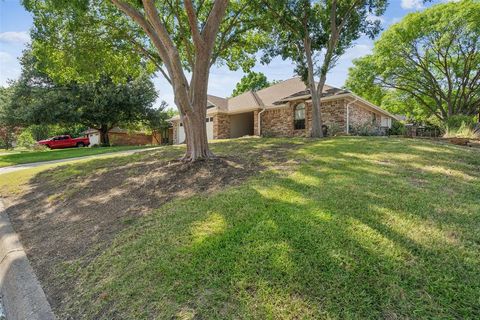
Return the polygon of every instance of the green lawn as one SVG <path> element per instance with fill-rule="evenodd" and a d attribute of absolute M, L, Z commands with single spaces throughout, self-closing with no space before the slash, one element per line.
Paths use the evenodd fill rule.
<path fill-rule="evenodd" d="M 145 148 L 145 146 L 119 146 L 115 147 L 95 148 L 74 148 L 39 151 L 33 151 L 13 152 L 9 154 L 0 153 L 0 167 L 4 167 L 13 165 L 54 160 L 65 159 L 84 156 L 103 154 L 105 153 L 135 149 L 141 148 Z"/>
<path fill-rule="evenodd" d="M 337 138 L 326 140 L 295 140 L 299 145 L 288 150 L 289 165 L 269 167 L 243 184 L 209 195 L 174 201 L 158 209 L 155 213 L 136 220 L 119 235 L 111 246 L 87 265 L 70 263 L 68 280 L 75 280 L 75 288 L 70 294 L 69 303 L 61 307 L 60 316 L 90 319 L 404 319 L 479 319 L 480 312 L 480 152 L 469 149 L 417 140 L 377 138 Z M 283 139 L 243 139 L 213 144 L 215 152 L 220 155 L 247 154 L 249 148 L 282 148 Z"/>

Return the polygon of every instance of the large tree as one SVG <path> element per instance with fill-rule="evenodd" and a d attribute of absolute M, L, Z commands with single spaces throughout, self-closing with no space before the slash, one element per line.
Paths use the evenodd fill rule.
<path fill-rule="evenodd" d="M 7 149 L 13 147 L 13 142 L 17 127 L 18 120 L 14 111 L 13 96 L 14 91 L 12 86 L 8 87 L 0 87 L 0 146 L 4 147 Z"/>
<path fill-rule="evenodd" d="M 421 118 L 428 116 L 434 116 L 443 121 L 454 115 L 465 115 L 472 116 L 480 113 L 480 2 L 472 0 L 464 0 L 458 3 L 439 4 L 420 12 L 410 14 L 399 23 L 389 28 L 375 44 L 373 54 L 355 61 L 355 66 L 350 71 L 347 87 L 361 95 L 370 95 L 382 100 L 390 108 L 392 103 L 397 104 L 397 112 L 402 112 Z"/>
<path fill-rule="evenodd" d="M 250 91 L 257 91 L 267 87 L 271 85 L 266 76 L 266 75 L 260 72 L 255 72 L 251 71 L 241 78 L 240 82 L 238 82 L 232 94 L 233 97 L 237 96 L 245 92 Z"/>
<path fill-rule="evenodd" d="M 415 119 L 425 121 L 431 117 L 431 113 L 420 105 L 416 100 L 404 92 L 382 86 L 376 83 L 376 66 L 372 54 L 353 60 L 354 66 L 349 69 L 348 77 L 345 83 L 345 88 L 373 103 L 395 114 L 400 114 L 405 115 L 410 119 Z"/>
<path fill-rule="evenodd" d="M 12 102 L 12 111 L 15 115 L 15 124 L 25 127 L 32 125 L 44 125 L 56 124 L 62 126 L 66 126 L 77 123 L 79 119 L 78 114 L 75 110 L 75 105 L 72 105 L 72 88 L 76 84 L 72 82 L 66 83 L 59 83 L 54 81 L 44 72 L 37 68 L 38 61 L 28 47 L 23 53 L 20 59 L 22 70 L 19 79 L 11 83 L 11 87 L 13 97 Z"/>
<path fill-rule="evenodd" d="M 373 38 L 380 30 L 380 22 L 372 17 L 383 15 L 387 5 L 387 0 L 319 0 L 315 1 L 307 0 L 259 0 L 260 10 L 263 14 L 266 27 L 273 26 L 272 35 L 275 41 L 274 46 L 269 49 L 267 53 L 269 57 L 280 55 L 285 59 L 292 59 L 296 65 L 296 71 L 306 82 L 311 92 L 313 108 L 312 117 L 312 128 L 311 137 L 323 137 L 321 113 L 321 99 L 328 72 L 334 67 L 339 57 L 362 35 L 367 35 Z M 315 76 L 319 76 L 319 81 L 315 82 Z"/>
<path fill-rule="evenodd" d="M 147 68 L 158 71 L 169 81 L 173 88 L 175 99 L 186 132 L 187 149 L 184 159 L 192 161 L 213 156 L 208 147 L 205 122 L 209 71 L 213 64 L 225 62 L 230 68 L 243 67 L 251 67 L 254 55 L 262 38 L 256 30 L 256 21 L 249 7 L 252 1 L 244 0 L 231 1 L 225 0 L 186 0 L 182 1 L 166 0 L 144 0 L 140 1 L 118 0 L 105 1 L 97 0 L 24 0 L 26 7 L 34 13 L 35 29 L 33 33 L 34 48 L 37 55 L 44 57 L 43 65 L 50 74 L 65 78 L 83 78 L 88 75 L 99 77 L 99 66 L 112 74 L 121 75 L 124 68 L 135 70 L 135 66 L 146 64 Z"/>
<path fill-rule="evenodd" d="M 111 76 L 103 75 L 98 81 L 59 83 L 50 78 L 48 74 L 38 69 L 36 57 L 31 54 L 30 50 L 26 50 L 21 59 L 22 73 L 19 79 L 11 85 L 12 97 L 10 105 L 15 118 L 15 125 L 29 126 L 36 124 L 50 125 L 54 124 L 66 127 L 79 124 L 99 130 L 102 144 L 109 145 L 108 131 L 119 125 L 127 125 L 141 121 L 146 121 L 152 111 L 152 106 L 157 97 L 157 93 L 149 76 L 130 77 L 119 83 L 114 82 Z"/>
<path fill-rule="evenodd" d="M 110 145 L 108 133 L 111 129 L 119 125 L 132 123 L 147 120 L 151 112 L 152 106 L 157 97 L 153 83 L 146 77 L 139 77 L 120 84 L 114 83 L 110 77 L 102 77 L 100 80 L 94 83 L 81 84 L 73 88 L 73 103 L 78 113 L 79 122 L 97 130 L 100 132 L 100 141 L 102 145 Z"/>

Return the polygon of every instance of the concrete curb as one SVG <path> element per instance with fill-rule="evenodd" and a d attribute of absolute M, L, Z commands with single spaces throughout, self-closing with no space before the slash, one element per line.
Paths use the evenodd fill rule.
<path fill-rule="evenodd" d="M 50 320 L 55 318 L 50 306 L 29 262 L 25 252 L 19 240 L 18 236 L 14 231 L 4 207 L 0 198 L 0 293 L 2 298 L 2 302 L 7 320 Z"/>

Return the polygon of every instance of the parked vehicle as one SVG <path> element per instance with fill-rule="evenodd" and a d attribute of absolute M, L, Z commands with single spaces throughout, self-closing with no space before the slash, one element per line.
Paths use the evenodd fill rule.
<path fill-rule="evenodd" d="M 88 137 L 77 138 L 73 138 L 69 135 L 63 135 L 61 136 L 57 136 L 44 140 L 38 141 L 39 144 L 47 146 L 49 148 L 54 149 L 58 149 L 76 147 L 84 147 L 90 145 L 90 142 Z"/>

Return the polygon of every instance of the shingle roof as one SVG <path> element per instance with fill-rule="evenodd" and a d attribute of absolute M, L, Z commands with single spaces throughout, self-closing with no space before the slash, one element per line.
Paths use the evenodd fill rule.
<path fill-rule="evenodd" d="M 228 111 L 234 112 L 237 111 L 247 108 L 257 107 L 261 107 L 259 102 L 252 91 L 248 91 L 235 97 L 229 98 L 228 101 Z"/>
<path fill-rule="evenodd" d="M 300 77 L 295 77 L 277 83 L 261 90 L 255 92 L 251 91 L 246 92 L 238 96 L 230 98 L 223 98 L 216 96 L 208 95 L 209 108 L 210 112 L 221 111 L 231 113 L 245 112 L 254 110 L 259 108 L 270 107 L 284 103 L 289 99 L 293 99 L 296 97 L 306 96 L 310 95 L 310 91 Z M 325 85 L 323 97 L 346 93 L 350 93 L 348 91 Z M 174 120 L 178 120 L 180 116 L 176 116 L 171 119 Z"/>
<path fill-rule="evenodd" d="M 300 77 L 296 77 L 287 80 L 281 81 L 271 86 L 255 92 L 251 91 L 246 92 L 240 95 L 227 100 L 228 110 L 230 112 L 234 112 L 247 109 L 251 109 L 257 107 L 271 106 L 275 105 L 275 102 L 284 97 L 292 95 L 301 95 L 302 92 L 309 92 L 305 84 Z M 335 88 L 325 85 L 325 90 L 341 90 L 336 88 Z"/>
<path fill-rule="evenodd" d="M 310 96 L 311 94 L 310 88 L 305 90 L 301 91 L 288 96 L 286 96 L 283 98 L 273 102 L 274 105 L 278 105 L 283 104 L 288 101 L 293 100 L 297 97 L 301 97 Z M 322 98 L 327 97 L 331 97 L 336 95 L 352 93 L 350 91 L 333 87 L 328 86 L 324 86 L 324 89 L 322 94 Z"/>
<path fill-rule="evenodd" d="M 264 89 L 260 90 L 256 92 L 258 96 L 262 102 L 264 106 L 272 106 L 274 102 L 281 98 L 307 89 L 305 84 L 300 77 L 297 77 L 282 81 Z"/>
<path fill-rule="evenodd" d="M 212 95 L 208 95 L 207 98 L 208 102 L 219 109 L 219 110 L 226 111 L 227 109 L 228 104 L 227 99 Z"/>

